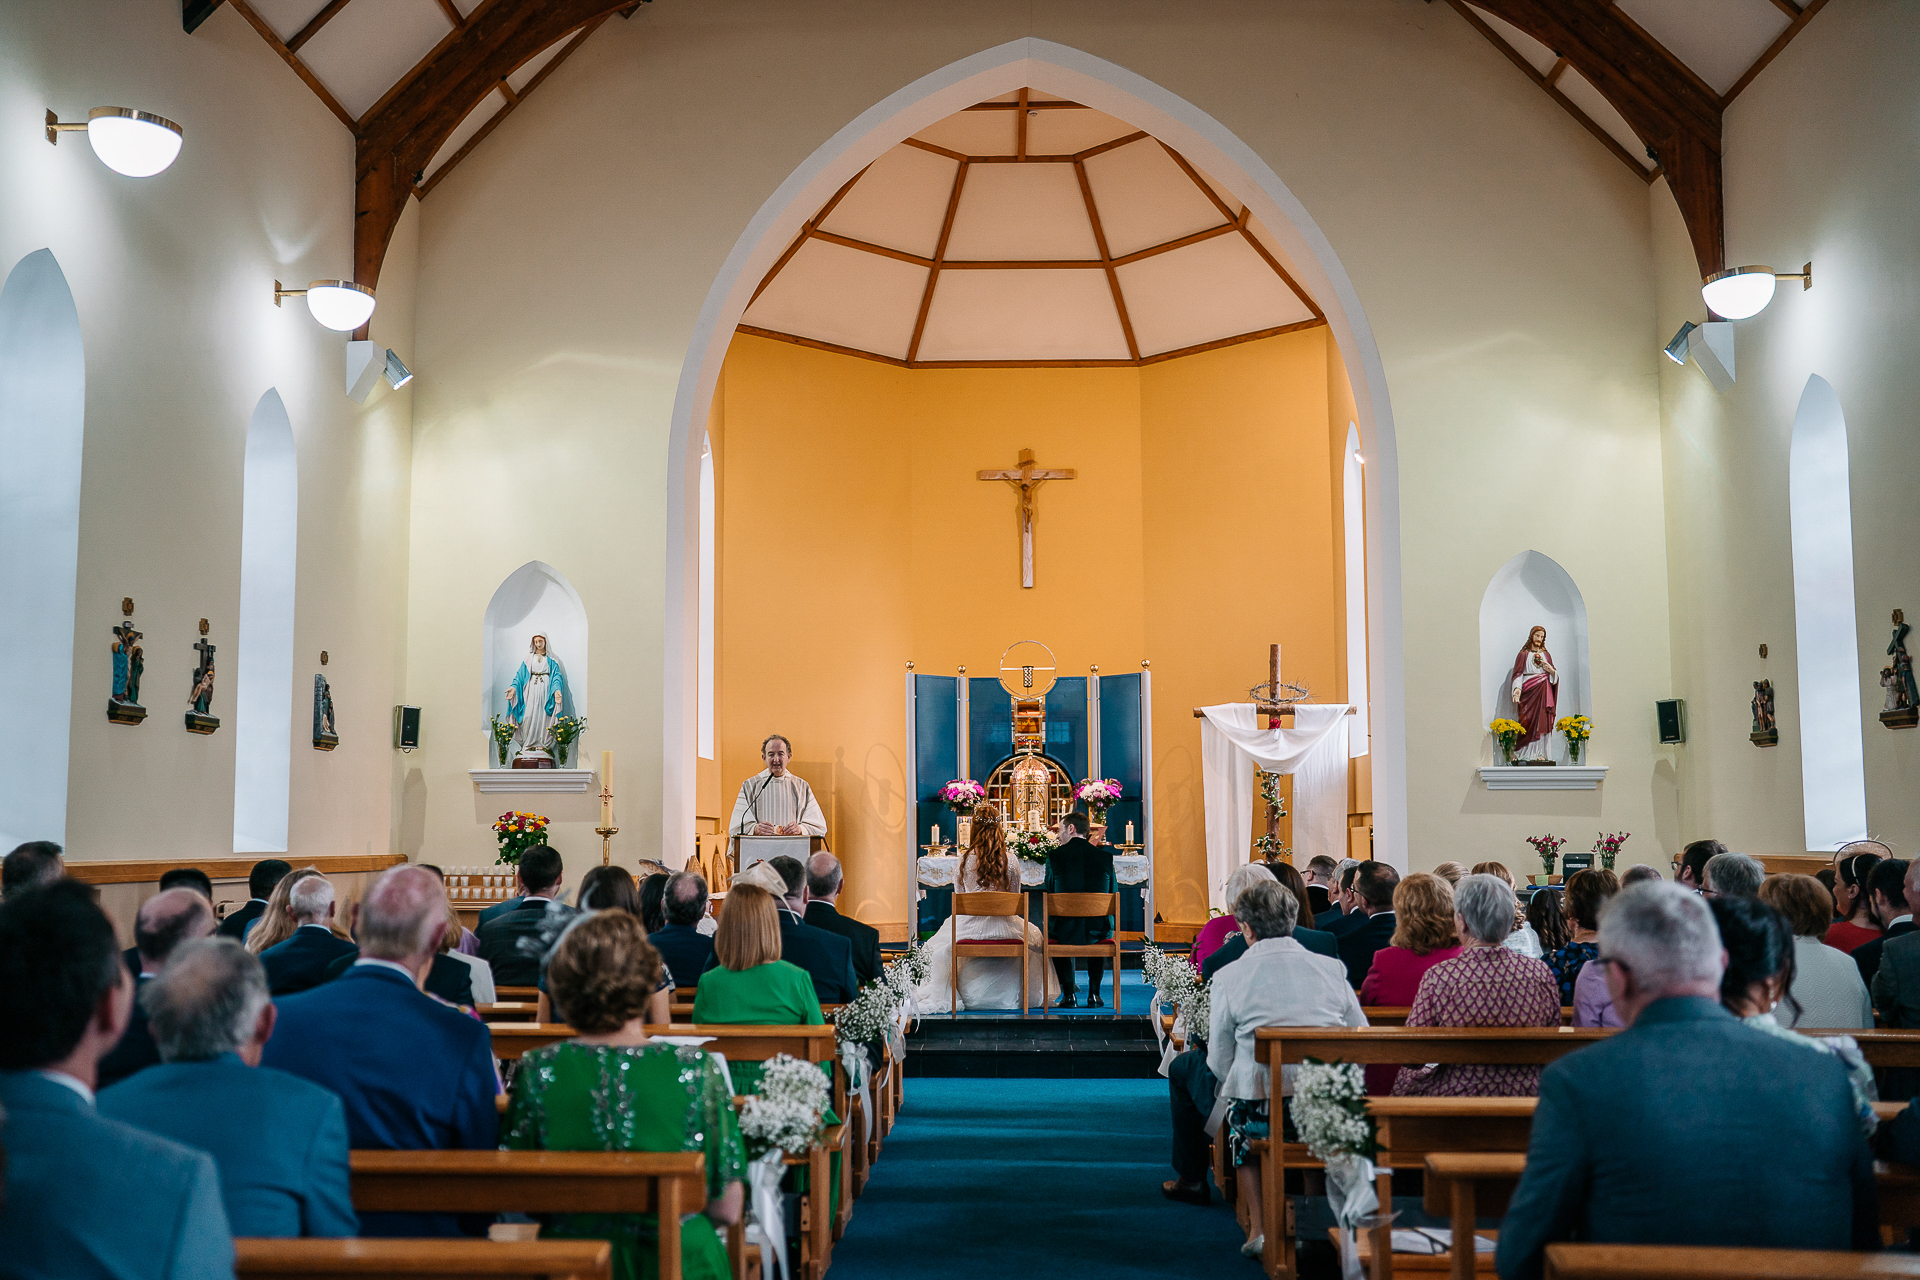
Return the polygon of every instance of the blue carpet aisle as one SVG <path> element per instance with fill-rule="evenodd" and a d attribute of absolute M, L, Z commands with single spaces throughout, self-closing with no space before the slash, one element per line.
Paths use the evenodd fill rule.
<path fill-rule="evenodd" d="M 1217 1200 L 1206 1209 L 1166 1201 L 1158 1188 L 1170 1172 L 1167 1087 L 1164 1080 L 945 1079 L 909 1079 L 905 1105 L 845 1236 L 834 1248 L 831 1280 L 973 1280 L 1009 1274 L 1055 1280 L 1089 1277 L 1188 1277 L 1205 1270 L 1258 1278 L 1258 1264 L 1237 1257 L 1240 1234 L 1231 1211 Z"/>

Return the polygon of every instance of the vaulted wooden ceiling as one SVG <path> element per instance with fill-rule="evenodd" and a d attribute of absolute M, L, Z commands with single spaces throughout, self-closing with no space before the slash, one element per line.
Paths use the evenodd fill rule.
<path fill-rule="evenodd" d="M 190 33 L 225 3 L 241 15 L 356 137 L 355 280 L 372 287 L 377 281 L 388 242 L 409 196 L 423 197 L 609 16 L 630 15 L 646 0 L 183 0 L 183 26 Z M 1725 266 L 1720 153 L 1723 110 L 1808 23 L 1828 0 L 1445 0 L 1606 147 L 1646 181 L 1665 175 L 1680 205 L 1703 276 Z"/>

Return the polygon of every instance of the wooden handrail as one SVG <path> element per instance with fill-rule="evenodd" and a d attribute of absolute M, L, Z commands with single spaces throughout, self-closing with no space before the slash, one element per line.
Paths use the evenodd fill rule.
<path fill-rule="evenodd" d="M 582 1240 L 499 1241 L 462 1239 L 283 1239 L 235 1238 L 236 1275 L 241 1280 L 336 1280 L 349 1276 L 361 1280 L 392 1280 L 437 1277 L 458 1280 L 479 1276 L 495 1280 L 604 1280 L 611 1275 L 611 1247 L 606 1241 Z"/>
<path fill-rule="evenodd" d="M 1271 1066 L 1276 1062 L 1274 1045 L 1281 1045 L 1279 1063 L 1294 1066 L 1305 1058 L 1363 1064 L 1450 1064 L 1541 1065 L 1619 1033 L 1620 1028 L 1587 1028 L 1493 1027 L 1487 1028 L 1383 1026 L 1356 1028 L 1298 1027 L 1261 1027 L 1255 1033 L 1256 1061 Z M 1810 1037 L 1847 1036 L 1854 1038 L 1867 1062 L 1874 1067 L 1920 1067 L 1920 1029 L 1798 1029 Z"/>
<path fill-rule="evenodd" d="M 645 1027 L 649 1036 L 701 1036 L 716 1042 L 709 1047 L 726 1055 L 730 1061 L 761 1061 L 783 1052 L 816 1063 L 837 1059 L 836 1028 L 830 1024 L 815 1026 L 772 1026 L 719 1024 L 674 1024 Z M 495 1057 L 513 1060 L 532 1050 L 575 1037 L 579 1032 L 565 1023 L 490 1023 L 489 1028 Z"/>
<path fill-rule="evenodd" d="M 1844 1278 L 1884 1276 L 1920 1276 L 1920 1258 L 1911 1254 L 1834 1252 L 1745 1248 L 1724 1248 L 1563 1243 L 1547 1245 L 1544 1272 L 1546 1280 L 1695 1280 L 1840 1280 Z"/>
<path fill-rule="evenodd" d="M 656 1212 L 657 1188 L 671 1184 L 683 1212 L 704 1206 L 706 1190 L 705 1155 L 698 1152 L 436 1150 L 355 1150 L 350 1153 L 351 1192 L 357 1211 L 468 1213 Z"/>

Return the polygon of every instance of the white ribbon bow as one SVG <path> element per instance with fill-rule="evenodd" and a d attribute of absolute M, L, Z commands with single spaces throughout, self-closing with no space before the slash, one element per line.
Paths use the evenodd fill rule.
<path fill-rule="evenodd" d="M 786 1226 L 780 1187 L 784 1174 L 784 1151 L 774 1148 L 749 1164 L 747 1170 L 754 1221 L 748 1226 L 747 1237 L 749 1243 L 757 1243 L 760 1248 L 762 1277 L 772 1277 L 774 1260 L 778 1262 L 780 1276 L 791 1278 L 787 1260 Z"/>
<path fill-rule="evenodd" d="M 864 1140 L 869 1143 L 872 1137 L 873 1119 L 873 1103 L 871 1091 L 871 1067 L 864 1046 L 846 1041 L 839 1041 L 841 1064 L 847 1074 L 849 1086 L 856 1091 L 860 1100 L 864 1129 Z"/>

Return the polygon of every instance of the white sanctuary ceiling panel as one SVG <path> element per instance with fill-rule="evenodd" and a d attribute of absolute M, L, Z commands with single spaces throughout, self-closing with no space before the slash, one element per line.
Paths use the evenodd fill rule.
<path fill-rule="evenodd" d="M 527 83 L 531 80 L 568 45 L 570 39 L 564 38 L 550 45 L 524 63 L 507 77 L 507 84 L 517 94 L 526 87 Z"/>
<path fill-rule="evenodd" d="M 1475 6 L 1474 13 L 1491 28 L 1512 50 L 1518 54 L 1538 73 L 1545 75 L 1557 61 L 1557 55 L 1543 43 L 1524 33 L 1505 19 Z"/>
<path fill-rule="evenodd" d="M 1622 146 L 1631 157 L 1645 169 L 1651 170 L 1656 162 L 1647 155 L 1647 147 L 1613 105 L 1578 72 L 1568 67 L 1556 82 L 1558 89 L 1590 120 Z"/>
<path fill-rule="evenodd" d="M 913 135 L 920 141 L 968 155 L 1014 155 L 1017 145 L 1015 110 L 960 111 Z"/>
<path fill-rule="evenodd" d="M 426 166 L 424 172 L 430 177 L 445 163 L 458 153 L 463 146 L 502 109 L 508 104 L 497 88 L 487 94 L 461 121 Z"/>
<path fill-rule="evenodd" d="M 920 362 L 965 361 L 1130 360 L 1130 354 L 1104 269 L 943 270 L 939 277 L 917 356 Z"/>
<path fill-rule="evenodd" d="M 1618 8 L 1722 95 L 1726 93 L 1791 22 L 1787 15 L 1770 0 L 1619 0 Z"/>
<path fill-rule="evenodd" d="M 924 267 L 810 238 L 744 313 L 744 324 L 904 360 L 929 273 Z"/>
<path fill-rule="evenodd" d="M 1314 319 L 1313 312 L 1286 286 L 1242 236 L 1235 234 L 1218 237 L 1121 267 L 1117 271 L 1141 355 L 1148 356 Z"/>
<path fill-rule="evenodd" d="M 1099 256 L 1074 166 L 1064 163 L 970 165 L 947 248 L 947 260 L 1095 260 Z"/>
<path fill-rule="evenodd" d="M 417 64 L 454 28 L 436 0 L 364 0 L 346 5 L 300 49 L 301 59 L 351 116 L 360 118 Z"/>
<path fill-rule="evenodd" d="M 252 10 L 270 26 L 283 42 L 290 40 L 326 5 L 327 0 L 253 0 Z"/>
<path fill-rule="evenodd" d="M 1028 119 L 1028 155 L 1069 155 L 1138 132 L 1134 127 L 1109 115 L 1089 109 L 1040 109 L 1032 112 Z"/>
<path fill-rule="evenodd" d="M 895 146 L 874 162 L 819 225 L 827 232 L 926 257 L 935 253 L 959 162 L 948 157 L 909 146 Z"/>
<path fill-rule="evenodd" d="M 1088 158 L 1084 163 L 1110 253 L 1116 258 L 1220 225 L 1229 220 L 1184 172 L 1158 142 L 1146 139 Z"/>

